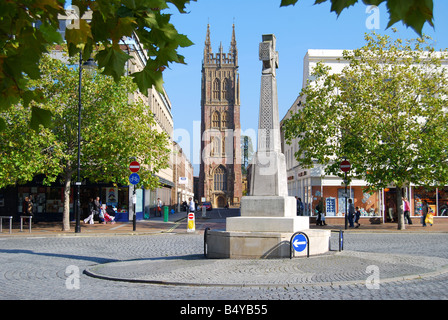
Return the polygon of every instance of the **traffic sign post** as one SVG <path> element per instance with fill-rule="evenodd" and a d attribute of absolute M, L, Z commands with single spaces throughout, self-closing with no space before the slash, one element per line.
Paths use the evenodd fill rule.
<path fill-rule="evenodd" d="M 139 183 L 140 181 L 140 177 L 137 172 L 140 170 L 140 164 L 136 161 L 132 161 L 129 166 L 130 171 L 132 172 L 130 176 L 129 177 L 129 181 L 133 186 L 133 198 L 132 196 L 133 202 L 133 231 L 136 231 L 136 198 L 135 185 Z"/>
<path fill-rule="evenodd" d="M 347 171 L 348 173 L 351 169 L 351 165 L 349 161 L 345 160 L 343 160 L 340 164 L 340 168 L 345 174 L 344 180 L 345 188 L 345 193 L 347 196 L 347 186 L 348 182 L 347 177 Z M 347 201 L 348 197 L 345 197 L 345 229 L 347 229 L 348 225 L 348 218 L 347 205 Z"/>
<path fill-rule="evenodd" d="M 351 169 L 351 165 L 349 161 L 345 160 L 340 163 L 340 167 L 341 171 L 346 172 L 350 171 Z"/>
<path fill-rule="evenodd" d="M 129 166 L 130 171 L 134 173 L 138 172 L 140 168 L 140 164 L 136 161 L 132 161 Z"/>
<path fill-rule="evenodd" d="M 307 251 L 307 257 L 309 257 L 309 239 L 305 232 L 295 232 L 291 238 L 290 243 L 290 259 L 292 259 L 293 253 L 293 249 L 298 252 L 301 252 L 305 250 L 306 247 Z"/>
<path fill-rule="evenodd" d="M 135 185 L 139 183 L 140 181 L 140 176 L 136 173 L 132 173 L 129 177 L 129 182 L 133 185 Z"/>
<path fill-rule="evenodd" d="M 188 212 L 187 228 L 187 232 L 194 232 L 195 230 L 195 217 L 194 212 L 190 212 L 189 214 Z"/>

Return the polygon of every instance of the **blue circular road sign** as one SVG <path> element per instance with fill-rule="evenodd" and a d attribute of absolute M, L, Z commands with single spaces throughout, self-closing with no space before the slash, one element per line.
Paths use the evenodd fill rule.
<path fill-rule="evenodd" d="M 134 185 L 138 184 L 140 182 L 140 178 L 138 174 L 136 173 L 132 173 L 129 177 L 129 182 Z"/>
<path fill-rule="evenodd" d="M 307 240 L 304 234 L 298 234 L 293 238 L 292 243 L 292 244 L 294 248 L 297 252 L 301 252 L 306 249 L 307 244 Z"/>

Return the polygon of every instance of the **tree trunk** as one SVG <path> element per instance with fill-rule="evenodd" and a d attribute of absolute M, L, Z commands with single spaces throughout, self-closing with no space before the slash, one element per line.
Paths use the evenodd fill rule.
<path fill-rule="evenodd" d="M 405 229 L 404 216 L 403 206 L 402 195 L 402 188 L 401 186 L 397 186 L 396 189 L 397 189 L 396 196 L 397 197 L 396 202 L 397 211 L 398 225 L 397 229 L 399 230 L 403 230 Z"/>
<path fill-rule="evenodd" d="M 62 232 L 63 231 L 70 231 L 70 200 L 71 180 L 71 174 L 66 173 L 65 177 L 64 196 L 63 218 Z"/>

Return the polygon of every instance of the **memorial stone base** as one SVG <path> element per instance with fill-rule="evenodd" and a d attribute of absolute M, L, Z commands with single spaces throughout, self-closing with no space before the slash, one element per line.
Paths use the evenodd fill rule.
<path fill-rule="evenodd" d="M 310 255 L 324 254 L 329 251 L 330 230 L 317 230 L 309 229 L 309 216 L 296 216 L 296 205 L 294 197 L 271 196 L 250 196 L 242 198 L 240 217 L 226 218 L 226 230 L 208 230 L 207 235 L 207 258 L 214 258 L 252 259 L 267 258 L 290 258 L 290 240 L 294 233 L 300 231 L 305 233 L 309 239 Z M 307 250 L 300 252 L 294 252 L 294 256 L 306 256 Z"/>

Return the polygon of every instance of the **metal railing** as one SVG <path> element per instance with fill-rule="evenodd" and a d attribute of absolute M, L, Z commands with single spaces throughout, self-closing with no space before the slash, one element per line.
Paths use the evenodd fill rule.
<path fill-rule="evenodd" d="M 343 249 L 344 235 L 344 231 L 342 230 L 331 230 L 331 232 L 335 232 L 339 233 L 338 239 L 339 245 L 339 251 L 340 253 Z M 331 240 L 330 238 L 329 248 L 331 251 Z"/>

